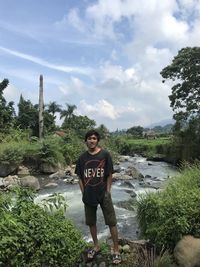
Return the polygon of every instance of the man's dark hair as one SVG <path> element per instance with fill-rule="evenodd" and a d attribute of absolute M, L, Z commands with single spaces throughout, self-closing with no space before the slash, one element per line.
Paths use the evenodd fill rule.
<path fill-rule="evenodd" d="M 95 130 L 89 130 L 85 135 L 85 143 L 87 140 L 87 138 L 93 135 L 95 135 L 97 137 L 98 143 L 100 140 L 100 134 Z"/>

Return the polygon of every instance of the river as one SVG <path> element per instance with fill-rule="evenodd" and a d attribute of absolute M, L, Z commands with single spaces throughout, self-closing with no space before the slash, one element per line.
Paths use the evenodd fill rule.
<path fill-rule="evenodd" d="M 165 182 L 172 177 L 178 174 L 177 168 L 165 162 L 155 162 L 147 161 L 146 158 L 139 156 L 132 157 L 126 156 L 125 161 L 121 162 L 119 166 L 122 172 L 126 170 L 129 166 L 133 166 L 142 173 L 144 177 L 143 182 L 135 179 L 129 180 L 134 188 L 134 192 L 136 193 L 138 198 L 140 194 L 143 194 L 150 191 L 155 191 L 159 188 L 162 187 Z M 56 188 L 40 190 L 36 199 L 36 203 L 47 197 L 53 193 L 58 192 L 64 196 L 68 205 L 66 213 L 66 217 L 70 218 L 82 233 L 84 240 L 90 241 L 89 229 L 85 224 L 83 204 L 81 200 L 82 196 L 78 184 L 67 184 L 63 181 L 59 181 L 58 185 Z M 127 238 L 133 240 L 138 238 L 138 228 L 136 218 L 136 213 L 134 209 L 129 210 L 122 205 L 122 203 L 133 199 L 130 194 L 130 188 L 125 187 L 123 181 L 115 181 L 112 186 L 112 197 L 117 217 L 118 225 L 119 237 Z M 103 216 L 99 206 L 97 214 L 98 220 L 97 218 L 98 238 L 101 240 L 109 236 L 109 231 L 107 226 L 105 226 Z"/>

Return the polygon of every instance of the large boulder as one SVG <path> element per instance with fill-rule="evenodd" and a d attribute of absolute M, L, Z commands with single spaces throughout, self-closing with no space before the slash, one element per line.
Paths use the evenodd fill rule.
<path fill-rule="evenodd" d="M 126 174 L 130 176 L 134 179 L 141 179 L 145 177 L 133 166 L 131 166 L 127 168 L 129 169 L 126 170 Z"/>
<path fill-rule="evenodd" d="M 39 190 L 40 189 L 40 185 L 39 181 L 36 177 L 32 176 L 27 176 L 20 178 L 20 185 L 24 187 L 29 187 L 35 190 Z"/>
<path fill-rule="evenodd" d="M 61 169 L 61 165 L 60 163 L 56 164 L 51 163 L 47 162 L 42 162 L 39 167 L 40 172 L 48 174 L 51 174 L 56 172 L 60 170 Z"/>
<path fill-rule="evenodd" d="M 190 235 L 186 235 L 178 242 L 174 250 L 174 256 L 179 266 L 188 267 L 200 267 L 200 238 L 194 238 L 194 237 Z"/>
<path fill-rule="evenodd" d="M 1 177 L 5 177 L 14 172 L 18 169 L 19 164 L 12 162 L 0 162 L 0 175 Z"/>

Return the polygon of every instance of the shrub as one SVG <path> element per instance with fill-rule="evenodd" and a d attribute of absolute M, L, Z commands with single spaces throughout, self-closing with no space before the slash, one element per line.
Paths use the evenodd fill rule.
<path fill-rule="evenodd" d="M 65 136 L 63 140 L 62 151 L 63 157 L 64 155 L 65 161 L 68 165 L 69 164 L 75 163 L 81 153 L 85 150 L 84 146 L 84 142 L 75 136 L 71 134 L 69 134 Z"/>
<path fill-rule="evenodd" d="M 22 160 L 24 155 L 24 150 L 20 143 L 18 143 L 12 142 L 7 144 L 5 143 L 1 145 L 0 154 L 0 162 L 7 163 L 11 162 L 19 164 Z"/>
<path fill-rule="evenodd" d="M 181 235 L 190 234 L 196 236 L 200 236 L 200 219 L 199 215 L 200 211 L 200 181 L 199 177 L 200 173 L 200 166 L 198 165 L 186 168 L 181 175 L 176 177 L 171 180 L 166 188 L 163 192 L 151 193 L 145 196 L 141 196 L 137 204 L 137 214 L 141 235 L 145 238 L 149 239 L 156 244 L 159 250 L 164 245 L 165 248 L 173 249 L 178 240 L 183 236 Z"/>
<path fill-rule="evenodd" d="M 1 209 L 0 234 L 1 238 L 0 243 L 0 265 L 3 266 L 38 267 L 45 266 L 59 266 L 68 267 L 75 266 L 76 262 L 85 246 L 85 242 L 81 239 L 81 235 L 70 220 L 66 219 L 61 211 L 57 211 L 52 213 L 47 212 L 33 202 L 33 197 L 30 193 L 23 189 L 16 197 L 16 201 L 12 203 L 12 207 Z M 0 202 L 1 203 L 5 202 L 5 199 Z M 2 197 L 0 194 L 0 201 Z"/>
<path fill-rule="evenodd" d="M 56 137 L 50 136 L 41 141 L 40 143 L 39 141 L 40 146 L 39 148 L 38 155 L 40 159 L 40 161 L 45 162 L 52 163 L 50 164 L 55 164 L 59 162 L 62 163 L 64 163 L 64 158 L 62 152 L 62 144 L 61 140 Z"/>

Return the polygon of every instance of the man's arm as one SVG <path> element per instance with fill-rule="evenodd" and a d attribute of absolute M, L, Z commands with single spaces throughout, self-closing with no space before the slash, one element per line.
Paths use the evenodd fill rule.
<path fill-rule="evenodd" d="M 79 183 L 80 189 L 82 193 L 84 192 L 84 188 L 82 180 L 79 178 Z"/>
<path fill-rule="evenodd" d="M 112 181 L 112 174 L 111 172 L 107 179 L 107 186 L 106 191 L 110 193 L 111 189 Z"/>

